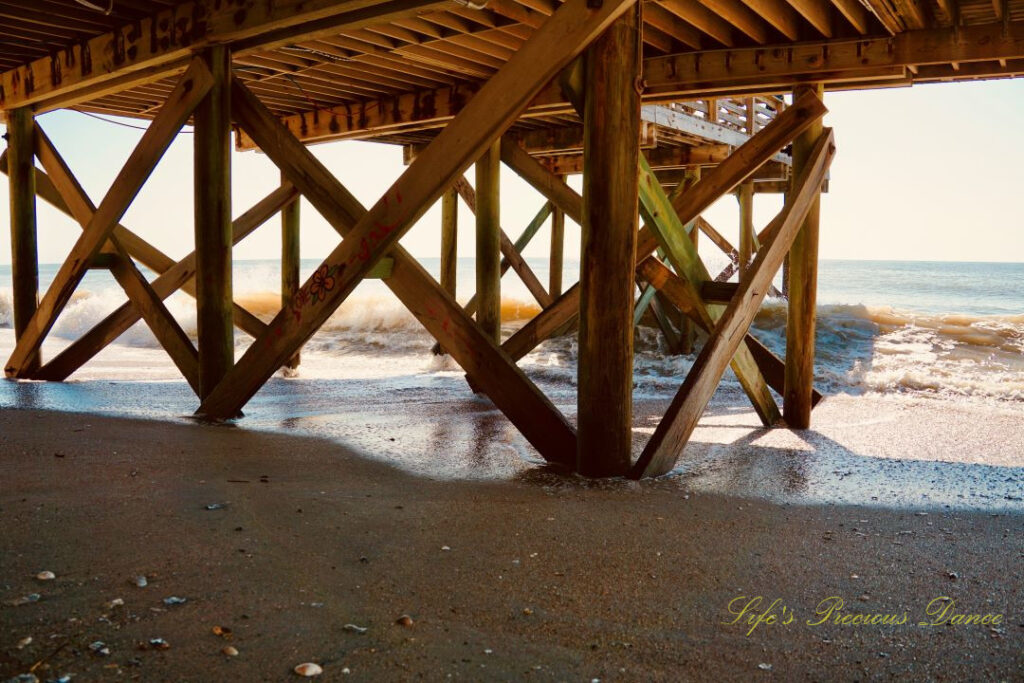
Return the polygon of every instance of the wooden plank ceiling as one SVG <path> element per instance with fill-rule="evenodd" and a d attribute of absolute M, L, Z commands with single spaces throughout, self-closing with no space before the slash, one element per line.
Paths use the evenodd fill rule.
<path fill-rule="evenodd" d="M 280 118 L 316 111 L 358 108 L 361 103 L 395 98 L 405 93 L 473 86 L 489 78 L 557 8 L 560 0 L 491 0 L 477 4 L 451 1 L 431 6 L 417 15 L 262 50 L 249 51 L 234 58 L 235 74 Z M 885 36 L 916 30 L 1024 21 L 1024 0 L 643 0 L 645 59 L 681 54 Z M 170 0 L 0 0 L 0 71 L 6 71 L 174 6 Z M 151 118 L 175 84 L 174 73 L 165 78 L 75 104 L 76 108 L 94 112 Z M 549 116 L 539 115 L 516 124 L 521 130 L 578 124 L 576 116 L 563 110 Z M 433 133 L 424 129 L 386 132 L 388 142 L 419 143 Z"/>

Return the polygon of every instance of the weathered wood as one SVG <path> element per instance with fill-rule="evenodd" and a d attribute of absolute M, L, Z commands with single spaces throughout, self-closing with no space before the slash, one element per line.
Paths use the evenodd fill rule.
<path fill-rule="evenodd" d="M 582 221 L 583 209 L 583 198 L 565 182 L 564 178 L 552 172 L 527 153 L 512 141 L 507 139 L 502 141 L 501 154 L 502 161 L 570 218 L 578 223 Z"/>
<path fill-rule="evenodd" d="M 500 197 L 500 141 L 495 141 L 476 163 L 476 187 L 477 191 L 476 222 L 476 256 L 475 263 L 477 306 L 476 319 L 483 332 L 499 344 L 501 336 L 501 282 L 500 265 L 501 256 Z"/>
<path fill-rule="evenodd" d="M 198 354 L 188 337 L 171 315 L 145 278 L 135 265 L 114 236 L 110 240 L 120 258 L 112 264 L 110 270 L 115 279 L 125 292 L 160 344 L 171 358 L 194 392 L 199 393 L 199 359 Z"/>
<path fill-rule="evenodd" d="M 748 279 L 744 282 L 709 337 L 686 379 L 631 472 L 634 478 L 662 475 L 672 468 L 680 451 L 688 440 L 730 361 L 743 341 L 747 330 L 767 292 L 767 285 L 771 282 L 817 194 L 835 150 L 833 139 L 830 131 L 822 135 L 794 184 L 793 195 L 784 207 L 767 244 L 758 253 Z"/>
<path fill-rule="evenodd" d="M 532 269 L 521 255 L 521 248 L 516 245 L 525 238 L 527 244 L 540 226 L 533 224 L 537 221 L 536 217 L 517 242 L 513 243 L 504 230 L 499 227 L 498 231 L 499 245 L 502 258 L 499 268 L 499 279 L 511 267 L 516 273 L 527 288 L 542 307 L 549 305 L 552 299 Z M 466 203 L 468 208 L 479 218 L 477 207 L 476 191 L 463 176 L 456 180 L 454 187 L 456 191 Z M 469 312 L 475 312 L 478 300 L 478 293 L 475 293 L 465 308 Z M 541 212 L 546 211 L 543 207 Z"/>
<path fill-rule="evenodd" d="M 583 207 L 580 284 L 581 292 L 578 374 L 578 441 L 577 470 L 589 478 L 624 475 L 631 465 L 632 429 L 633 329 L 630 313 L 633 298 L 638 201 L 638 178 L 636 169 L 639 152 L 638 137 L 640 100 L 635 84 L 639 74 L 639 53 L 638 12 L 627 12 L 614 22 L 586 52 L 584 86 L 584 150 Z"/>
<path fill-rule="evenodd" d="M 70 106 L 86 93 L 93 98 L 135 85 L 130 76 L 136 76 L 140 81 L 151 80 L 188 58 L 192 52 L 205 46 L 234 43 L 238 55 L 293 42 L 298 38 L 336 33 L 341 26 L 351 29 L 415 14 L 426 8 L 445 4 L 434 0 L 394 0 L 382 3 L 365 0 L 280 0 L 270 3 L 250 3 L 244 6 L 217 0 L 192 0 L 155 13 L 150 16 L 57 51 L 51 55 L 0 75 L 0 109 L 10 109 L 31 104 L 38 111 Z"/>
<path fill-rule="evenodd" d="M 522 252 L 537 233 L 552 210 L 550 202 L 546 202 L 511 247 L 517 255 Z M 473 315 L 476 310 L 476 295 L 474 294 L 463 308 L 467 315 Z M 512 265 L 507 255 L 501 262 L 500 271 L 503 276 Z M 436 355 L 441 353 L 441 345 L 437 342 L 431 350 Z M 456 182 L 460 195 L 463 191 L 462 183 Z M 464 185 L 471 191 L 467 181 Z M 550 305 L 552 298 L 548 303 L 543 305 Z"/>
<path fill-rule="evenodd" d="M 130 256 L 158 274 L 162 274 L 175 265 L 174 260 L 124 226 L 118 223 L 113 230 L 113 235 L 126 250 Z M 263 206 L 270 213 L 260 220 L 260 225 L 283 206 L 292 202 L 297 195 L 293 187 L 289 184 L 274 192 L 240 217 L 239 222 L 254 211 L 260 210 L 259 215 L 263 215 Z M 45 168 L 57 168 L 70 176 L 70 171 L 40 127 L 36 128 L 36 155 Z M 37 169 L 36 174 L 36 195 L 67 215 L 74 217 L 48 175 Z M 234 323 L 240 329 L 255 337 L 266 327 L 258 318 L 238 304 L 234 304 Z M 181 284 L 181 289 L 191 296 L 195 297 L 195 284 L 192 278 Z M 6 173 L 6 166 L 0 162 L 0 172 Z"/>
<path fill-rule="evenodd" d="M 300 253 L 301 219 L 301 202 L 294 201 L 281 209 L 281 308 L 287 307 L 293 299 L 300 286 L 300 267 L 301 257 Z M 297 352 L 286 362 L 284 367 L 290 370 L 297 369 L 301 361 L 301 353 Z M 282 185 L 288 183 L 287 178 L 281 173 Z"/>
<path fill-rule="evenodd" d="M 724 312 L 722 306 L 706 305 L 697 289 L 698 283 L 711 279 L 686 231 L 695 231 L 694 223 L 696 216 L 684 224 L 641 156 L 640 161 L 641 213 L 648 229 L 682 278 L 695 300 L 699 302 L 698 310 L 706 327 L 710 328 Z M 745 343 L 741 342 L 732 361 L 732 368 L 763 423 L 767 426 L 775 425 L 781 418 L 778 408 L 757 365 Z M 700 180 L 693 187 L 675 198 L 680 202 L 700 187 Z"/>
<path fill-rule="evenodd" d="M 704 281 L 700 283 L 700 291 L 702 298 L 706 301 L 716 303 L 728 304 L 732 299 L 739 287 L 739 283 L 711 281 Z"/>
<path fill-rule="evenodd" d="M 26 377 L 27 363 L 35 354 L 84 275 L 92 258 L 98 252 L 174 137 L 197 104 L 211 87 L 213 79 L 208 70 L 200 61 L 194 60 L 188 71 L 180 80 L 128 159 L 82 235 L 72 248 L 68 258 L 61 267 L 5 366 L 7 376 Z"/>
<path fill-rule="evenodd" d="M 230 53 L 222 46 L 215 46 L 203 52 L 201 57 L 212 75 L 214 83 L 207 95 L 196 108 L 194 118 L 194 164 L 195 222 L 194 227 L 197 261 L 197 326 L 198 334 L 200 399 L 205 399 L 234 364 L 234 331 L 232 316 L 231 149 L 230 83 L 231 79 Z"/>
<path fill-rule="evenodd" d="M 389 254 L 396 260 L 392 276 L 384 282 L 456 360 L 547 460 L 568 464 L 574 462 L 576 436 L 564 417 L 524 374 L 476 326 L 474 322 L 406 252 L 391 241 Z M 424 204 L 447 188 L 466 165 L 487 146 L 487 134 L 468 142 L 471 149 L 454 157 L 430 160 L 424 167 L 418 160 L 405 172 L 420 182 L 426 168 L 433 182 L 426 193 L 421 186 L 416 195 L 391 191 L 386 196 L 390 205 L 381 201 L 371 215 L 256 99 L 236 82 L 233 112 L 236 119 L 259 144 L 266 154 L 281 168 L 332 226 L 347 237 L 344 243 L 364 245 L 363 236 L 374 223 L 384 227 L 407 227 L 423 207 L 408 202 L 418 201 Z M 238 378 L 226 378 L 223 387 L 216 390 L 199 411 L 209 416 L 226 416 L 238 409 L 269 375 L 262 364 L 255 382 L 245 362 L 238 363 L 233 372 Z M 245 355 L 259 359 L 277 336 L 276 330 L 273 337 L 263 337 Z M 413 212 L 395 217 L 380 214 L 390 206 L 400 209 L 404 203 Z M 315 324 L 296 336 L 296 342 L 303 341 Z M 488 117 L 479 111 L 471 113 L 470 121 Z M 326 283 L 320 275 L 318 295 Z M 484 102 L 483 112 L 491 108 L 491 102 Z M 288 312 L 293 316 L 303 309 L 294 308 Z M 503 84 L 496 92 L 507 91 Z M 284 324 L 281 315 L 275 323 Z"/>
<path fill-rule="evenodd" d="M 36 198 L 33 143 L 35 124 L 33 114 L 27 107 L 6 112 L 11 242 L 12 299 L 15 339 L 20 340 L 37 310 L 39 296 Z M 27 376 L 36 371 L 41 363 L 38 350 L 26 357 L 23 369 Z"/>
<path fill-rule="evenodd" d="M 93 259 L 102 256 L 111 257 L 108 262 L 111 273 L 127 295 L 130 303 L 151 330 L 159 343 L 166 351 L 194 391 L 198 391 L 198 372 L 196 351 L 191 342 L 136 266 L 113 233 L 102 249 Z M 40 152 L 38 156 L 49 174 L 47 178 L 52 184 L 69 213 L 85 231 L 96 213 L 96 208 L 41 129 L 36 134 L 36 147 Z M 33 377 L 40 378 L 41 369 Z"/>
<path fill-rule="evenodd" d="M 786 336 L 786 362 L 784 402 L 784 418 L 789 426 L 796 429 L 807 429 L 810 425 L 814 371 L 817 273 L 820 198 L 820 187 L 813 197 L 802 226 L 796 235 L 789 253 L 789 291 Z M 814 161 L 812 154 L 823 129 L 820 121 L 796 138 L 793 145 L 794 159 L 794 172 L 798 173 Z M 820 98 L 823 94 L 822 85 L 794 90 L 794 96 L 814 95 Z M 794 183 L 791 195 L 787 197 L 787 203 L 792 201 L 800 188 Z"/>
<path fill-rule="evenodd" d="M 811 96 L 794 103 L 721 164 L 710 171 L 689 191 L 673 198 L 676 219 L 684 224 L 695 219 L 723 194 L 731 190 L 826 112 L 824 105 L 818 98 Z M 503 349 L 517 361 L 550 336 L 570 325 L 578 312 L 579 298 L 578 285 L 574 285 L 551 305 L 525 325 L 503 344 Z M 515 158 L 514 152 L 502 159 L 536 187 L 547 189 L 549 198 L 557 196 L 571 218 L 570 210 L 578 210 L 582 202 L 579 195 L 563 184 L 555 184 L 555 179 L 527 155 L 523 158 Z M 641 260 L 653 253 L 658 246 L 657 238 L 651 230 L 644 228 L 639 232 L 637 244 L 637 259 Z M 541 168 L 539 173 L 532 171 L 536 167 Z"/>
<path fill-rule="evenodd" d="M 739 277 L 741 281 L 745 278 L 754 253 L 754 233 L 753 212 L 754 190 L 753 183 L 747 182 L 740 185 L 737 191 L 737 198 L 739 206 L 739 247 L 738 251 Z"/>
<path fill-rule="evenodd" d="M 454 188 L 449 188 L 442 196 L 440 278 L 441 287 L 454 299 L 456 295 L 457 256 L 458 194 Z"/>
<path fill-rule="evenodd" d="M 555 206 L 551 212 L 551 229 L 549 271 L 549 282 L 548 293 L 554 298 L 560 296 L 563 290 L 564 260 L 564 247 L 565 213 L 559 208 Z"/>
<path fill-rule="evenodd" d="M 127 302 L 109 315 L 47 363 L 36 373 L 35 378 L 52 381 L 63 381 L 137 322 L 141 316 L 132 302 Z M 233 237 L 235 245 L 268 220 L 283 207 L 297 200 L 297 193 L 291 184 L 287 183 L 272 192 L 233 222 Z M 180 261 L 171 265 L 154 268 L 160 274 L 151 284 L 153 290 L 160 299 L 165 299 L 180 288 L 190 292 L 189 284 L 193 282 L 196 266 L 196 256 L 194 251 Z M 235 304 L 235 320 L 239 327 L 256 336 L 266 327 L 260 320 Z M 244 326 L 239 322 L 243 315 L 251 318 Z M 123 246 L 124 241 L 116 230 L 115 235 Z"/>
<path fill-rule="evenodd" d="M 664 147 L 644 150 L 652 167 L 667 170 L 683 169 L 703 165 L 713 165 L 721 162 L 730 155 L 731 148 L 724 144 L 707 144 L 698 146 Z M 559 155 L 536 157 L 538 161 L 551 172 L 559 176 L 579 174 L 584 171 L 582 155 L 578 154 Z"/>

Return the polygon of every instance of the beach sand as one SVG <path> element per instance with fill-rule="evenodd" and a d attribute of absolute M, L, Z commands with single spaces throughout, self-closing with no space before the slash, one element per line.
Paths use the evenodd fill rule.
<path fill-rule="evenodd" d="M 222 426 L 129 420 L 81 414 L 7 409 L 0 412 L 0 680 L 34 668 L 42 681 L 71 672 L 76 680 L 298 680 L 291 667 L 310 660 L 324 667 L 323 680 L 851 680 L 879 678 L 1021 680 L 1024 674 L 1023 516 L 1012 497 L 986 510 L 947 506 L 913 494 L 893 505 L 803 504 L 713 492 L 688 475 L 652 482 L 585 482 L 532 468 L 499 480 L 451 480 L 413 474 L 348 451 L 335 441 Z M 835 595 L 846 601 L 842 614 L 907 614 L 905 625 L 809 625 L 820 602 Z M 931 600 L 951 597 L 955 613 L 1003 615 L 999 625 L 919 625 Z M 726 623 L 755 595 L 774 605 L 775 623 Z M 856 441 L 872 429 L 853 420 L 846 435 L 825 429 L 818 438 L 846 443 L 845 459 L 857 459 Z M 983 477 L 1019 494 L 1019 463 L 988 469 Z M 939 428 L 911 411 L 898 419 L 915 439 Z M 721 488 L 774 471 L 761 459 L 759 467 L 717 477 Z M 740 443 L 729 459 L 758 448 L 758 438 L 795 439 L 778 431 Z M 1013 453 L 1014 422 L 992 440 L 999 452 Z M 958 431 L 974 447 L 985 442 L 986 424 Z M 761 454 L 800 472 L 798 452 Z M 109 646 L 109 657 L 89 654 L 95 640 Z M 951 452 L 957 448 L 939 430 L 935 441 Z M 162 637 L 170 649 L 137 648 Z M 915 472 L 916 486 L 928 490 L 927 474 Z M 231 628 L 230 641 L 213 633 L 215 626 Z M 33 578 L 44 569 L 57 574 L 51 582 Z M 892 429 L 876 429 L 878 440 L 891 441 Z M 144 589 L 130 583 L 137 574 L 149 577 Z M 965 456 L 957 468 L 984 468 Z M 239 650 L 237 658 L 220 654 L 227 644 Z M 169 596 L 184 597 L 184 605 L 164 605 Z M 38 602 L 9 604 L 36 592 Z M 395 624 L 402 614 L 413 618 L 410 626 Z M 706 418 L 725 420 L 725 409 Z"/>

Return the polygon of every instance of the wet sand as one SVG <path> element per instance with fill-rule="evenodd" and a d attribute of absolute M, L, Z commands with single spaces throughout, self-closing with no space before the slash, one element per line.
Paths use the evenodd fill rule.
<path fill-rule="evenodd" d="M 1010 499 L 974 511 L 914 494 L 865 506 L 801 503 L 717 493 L 747 479 L 778 487 L 780 461 L 812 483 L 826 479 L 823 438 L 840 445 L 854 471 L 872 471 L 886 456 L 863 446 L 869 426 L 827 419 L 805 439 L 778 431 L 747 438 L 728 457 L 761 447 L 747 472 L 718 464 L 660 481 L 589 484 L 528 468 L 505 480 L 453 480 L 413 474 L 347 451 L 335 441 L 220 427 L 26 410 L 0 411 L 0 680 L 34 669 L 43 681 L 70 672 L 76 680 L 298 680 L 290 668 L 307 660 L 323 665 L 323 680 L 691 680 L 859 680 L 875 678 L 1021 680 L 1024 669 L 1024 611 L 1021 607 L 1024 518 L 1012 496 L 1019 491 L 1020 465 L 1013 459 L 1014 423 L 951 427 L 919 420 L 907 434 L 934 434 L 939 449 L 984 452 L 986 429 L 1002 428 L 987 448 L 1010 458 L 1005 464 L 979 465 L 980 455 L 927 467 L 962 467 L 931 478 L 948 486 L 982 467 L 986 484 L 1002 479 Z M 905 625 L 812 624 L 818 603 L 834 595 L 846 601 L 842 613 L 907 615 Z M 955 614 L 1001 614 L 999 624 L 920 626 L 931 600 L 951 597 Z M 755 595 L 776 603 L 774 623 L 726 623 Z M 876 446 L 912 459 L 935 458 L 926 440 Z M 706 428 L 735 444 L 728 407 L 709 414 Z M 698 430 L 697 462 L 714 450 L 715 438 Z M 933 490 L 922 470 L 905 481 L 923 491 Z M 874 441 L 899 442 L 895 429 L 877 429 Z M 137 649 L 154 637 L 170 643 L 168 650 Z M 111 649 L 107 657 L 89 654 L 95 640 Z M 718 488 L 700 484 L 700 472 L 714 473 Z M 230 642 L 212 632 L 215 625 L 232 629 Z M 136 574 L 149 577 L 145 589 L 129 583 Z M 34 579 L 42 569 L 56 573 L 53 582 Z M 219 652 L 228 643 L 241 652 L 232 659 Z M 7 604 L 35 592 L 39 602 Z M 166 606 L 169 595 L 187 598 L 185 604 Z M 394 623 L 402 614 L 412 616 L 411 627 Z"/>

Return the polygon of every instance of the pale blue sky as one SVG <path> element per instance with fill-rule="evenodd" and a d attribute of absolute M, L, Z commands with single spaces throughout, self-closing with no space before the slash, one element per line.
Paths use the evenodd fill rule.
<path fill-rule="evenodd" d="M 821 258 L 989 261 L 1024 261 L 1024 216 L 1020 202 L 1024 191 L 1024 80 L 918 86 L 907 88 L 827 94 L 827 124 L 835 128 L 838 152 L 832 168 L 831 192 L 823 199 Z M 192 135 L 181 134 L 122 222 L 176 258 L 192 250 Z M 94 201 L 98 203 L 142 133 L 73 112 L 54 112 L 38 119 Z M 400 147 L 347 142 L 313 146 L 314 152 L 364 204 L 370 205 L 403 170 Z M 278 184 L 278 173 L 264 156 L 251 152 L 234 154 L 234 215 L 238 215 Z M 544 201 L 509 171 L 503 171 L 503 226 L 514 238 Z M 80 231 L 70 220 L 40 202 L 40 261 L 61 261 Z M 337 244 L 337 236 L 307 204 L 303 212 L 302 257 L 321 258 Z M 276 217 L 235 249 L 238 259 L 277 258 L 281 242 Z M 403 245 L 417 256 L 437 256 L 439 212 L 434 208 L 402 240 Z M 735 241 L 737 215 L 734 199 L 725 198 L 704 215 L 726 235 Z M 462 208 L 459 253 L 471 257 L 474 248 L 471 216 Z M 758 196 L 756 218 L 759 229 L 782 205 L 778 197 Z M 0 263 L 10 263 L 9 224 L 6 209 L 0 210 Z M 529 256 L 546 256 L 549 236 L 545 228 L 525 253 Z M 575 225 L 567 228 L 567 254 L 577 254 L 579 233 Z M 0 183 L 0 207 L 7 207 L 7 183 Z"/>

